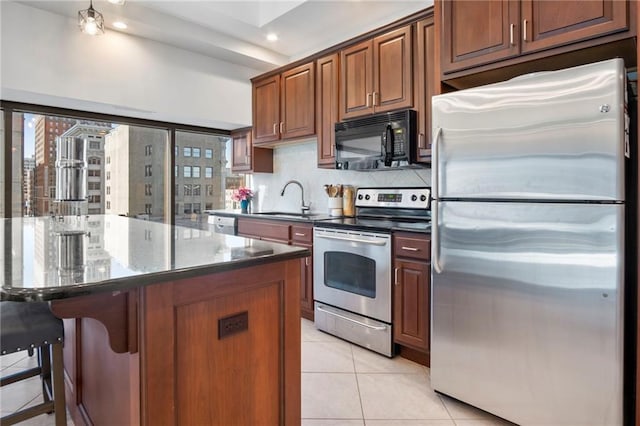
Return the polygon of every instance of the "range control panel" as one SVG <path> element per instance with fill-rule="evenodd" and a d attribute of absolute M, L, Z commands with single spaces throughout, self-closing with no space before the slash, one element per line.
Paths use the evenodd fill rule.
<path fill-rule="evenodd" d="M 413 187 L 411 188 L 358 188 L 355 201 L 356 207 L 398 208 L 413 209 L 428 209 L 430 204 L 430 193 L 431 191 L 429 187 Z"/>

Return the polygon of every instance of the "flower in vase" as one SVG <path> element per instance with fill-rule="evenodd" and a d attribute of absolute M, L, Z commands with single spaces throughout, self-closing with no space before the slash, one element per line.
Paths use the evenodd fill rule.
<path fill-rule="evenodd" d="M 242 201 L 244 200 L 249 201 L 253 198 L 254 194 L 252 190 L 249 188 L 245 187 L 241 187 L 235 190 L 234 189 L 233 195 L 232 197 L 234 201 Z"/>

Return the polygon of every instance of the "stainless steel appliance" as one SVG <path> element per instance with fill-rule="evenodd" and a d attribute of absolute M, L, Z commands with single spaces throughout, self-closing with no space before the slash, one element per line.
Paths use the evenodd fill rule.
<path fill-rule="evenodd" d="M 412 110 L 404 110 L 390 113 L 384 113 L 337 123 L 335 125 L 336 169 L 365 170 L 379 170 L 399 168 L 418 167 L 422 166 L 413 164 L 416 160 L 415 147 L 417 136 L 416 112 Z"/>
<path fill-rule="evenodd" d="M 215 232 L 224 234 L 233 235 L 237 235 L 237 218 L 234 216 L 228 216 L 210 215 L 208 219 L 208 223 L 213 225 Z"/>
<path fill-rule="evenodd" d="M 429 216 L 430 188 L 358 188 L 355 199 L 356 217 L 327 220 L 314 223 L 314 275 L 315 323 L 317 328 L 388 356 L 393 356 L 392 335 L 391 234 L 393 230 L 425 231 L 429 229 Z"/>
<path fill-rule="evenodd" d="M 434 146 L 432 180 L 433 184 L 431 382 L 434 389 L 522 425 L 623 425 L 623 380 L 625 199 L 624 176 L 628 131 L 625 100 L 625 73 L 622 60 L 617 59 L 564 70 L 527 75 L 504 82 L 433 97 Z"/>

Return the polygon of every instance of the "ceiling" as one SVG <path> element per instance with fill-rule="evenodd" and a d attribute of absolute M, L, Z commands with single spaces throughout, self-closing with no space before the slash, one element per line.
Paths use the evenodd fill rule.
<path fill-rule="evenodd" d="M 164 43 L 262 71 L 266 71 L 286 64 L 431 6 L 433 0 L 302 0 L 216 1 L 126 0 L 125 5 L 115 5 L 103 0 L 93 0 L 94 8 L 103 14 L 108 31 L 119 31 Z M 32 0 L 17 2 L 76 19 L 78 10 L 87 8 L 89 0 L 76 1 Z M 129 27 L 125 30 L 118 30 L 113 27 L 113 21 L 124 21 Z M 278 35 L 278 40 L 272 43 L 265 38 L 269 32 Z"/>

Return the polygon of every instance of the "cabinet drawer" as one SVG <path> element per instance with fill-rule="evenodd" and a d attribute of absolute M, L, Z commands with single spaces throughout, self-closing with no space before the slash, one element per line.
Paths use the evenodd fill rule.
<path fill-rule="evenodd" d="M 293 244 L 312 244 L 312 239 L 313 235 L 312 231 L 312 227 L 292 225 L 291 230 L 291 237 Z"/>
<path fill-rule="evenodd" d="M 245 236 L 270 240 L 287 244 L 289 243 L 289 237 L 290 225 L 278 223 L 275 221 L 268 221 L 238 218 L 238 234 L 241 236 Z"/>
<path fill-rule="evenodd" d="M 397 257 L 407 257 L 426 260 L 430 260 L 430 240 L 427 235 L 411 234 L 403 234 L 397 235 L 394 235 L 394 255 Z"/>

